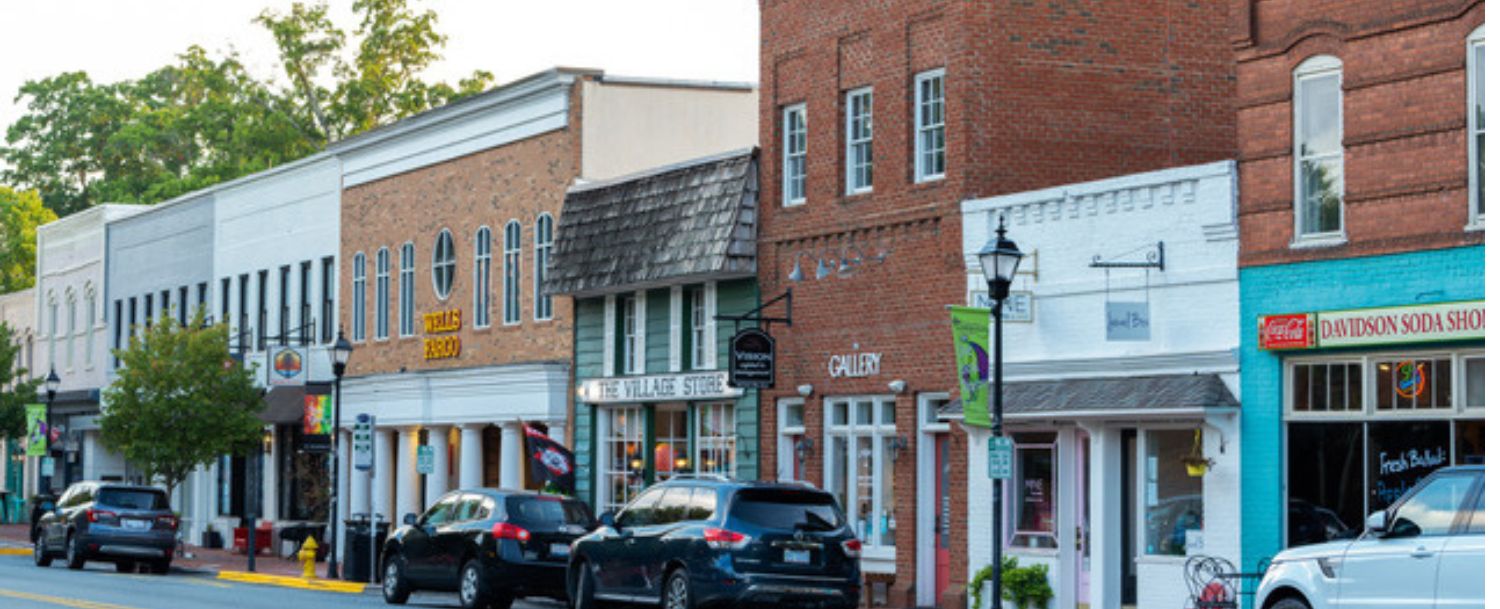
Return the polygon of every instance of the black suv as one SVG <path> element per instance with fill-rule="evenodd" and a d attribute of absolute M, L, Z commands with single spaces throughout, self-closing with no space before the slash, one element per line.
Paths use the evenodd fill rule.
<path fill-rule="evenodd" d="M 404 604 L 413 590 L 458 591 L 462 607 L 506 609 L 516 597 L 541 596 L 564 599 L 564 576 L 571 543 L 596 525 L 586 505 L 575 499 L 531 492 L 491 489 L 456 490 L 443 496 L 421 516 L 406 514 L 404 523 L 385 544 L 382 590 L 386 603 Z"/>
<path fill-rule="evenodd" d="M 170 569 L 179 522 L 170 507 L 166 492 L 155 487 L 99 482 L 81 482 L 71 485 L 54 506 L 48 506 L 38 520 L 33 555 L 36 565 L 46 567 L 61 553 L 70 569 L 81 569 L 88 560 L 113 561 L 121 572 L 133 572 L 138 562 L 147 564 L 154 573 L 165 574 Z"/>
<path fill-rule="evenodd" d="M 678 477 L 649 488 L 617 514 L 604 514 L 601 528 L 575 541 L 568 571 L 568 592 L 573 609 L 594 609 L 597 600 L 661 605 L 666 609 L 690 609 L 713 606 L 786 605 L 848 609 L 858 606 L 861 544 L 843 518 L 843 510 L 830 493 L 802 484 L 734 482 L 718 477 Z"/>

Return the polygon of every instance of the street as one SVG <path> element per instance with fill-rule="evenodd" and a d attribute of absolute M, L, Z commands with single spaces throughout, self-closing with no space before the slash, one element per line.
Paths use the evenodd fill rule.
<path fill-rule="evenodd" d="M 58 565 L 44 569 L 35 567 L 30 556 L 4 555 L 0 557 L 0 606 L 9 609 L 193 609 L 212 608 L 263 609 L 385 607 L 378 590 L 372 587 L 363 594 L 349 594 L 300 590 L 263 585 L 231 583 L 205 575 L 176 572 L 168 576 L 117 574 L 109 563 L 91 563 L 82 571 L 70 571 Z M 457 607 L 458 602 L 456 594 L 413 594 L 406 607 Z M 561 609 L 562 603 L 518 601 L 513 606 L 520 609 Z"/>

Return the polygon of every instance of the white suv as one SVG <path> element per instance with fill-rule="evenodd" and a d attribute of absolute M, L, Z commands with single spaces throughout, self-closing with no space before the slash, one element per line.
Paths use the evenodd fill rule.
<path fill-rule="evenodd" d="M 1273 559 L 1256 594 L 1255 609 L 1394 609 L 1411 608 L 1478 609 L 1484 606 L 1484 466 L 1458 466 L 1441 469 L 1426 478 L 1389 508 L 1369 515 L 1364 533 L 1356 539 L 1316 544 L 1285 550 Z"/>

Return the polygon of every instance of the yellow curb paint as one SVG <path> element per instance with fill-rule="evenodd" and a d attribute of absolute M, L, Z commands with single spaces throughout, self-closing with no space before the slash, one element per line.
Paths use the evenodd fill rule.
<path fill-rule="evenodd" d="M 39 594 L 4 589 L 0 589 L 0 597 L 12 598 L 56 605 L 78 609 L 136 609 L 127 606 L 101 602 Z"/>
<path fill-rule="evenodd" d="M 33 551 L 28 548 L 0 548 L 0 556 L 9 556 L 30 555 Z"/>
<path fill-rule="evenodd" d="M 354 594 L 363 593 L 366 587 L 364 583 L 319 579 L 307 579 L 295 577 L 269 575 L 254 573 L 234 571 L 220 571 L 217 577 L 222 580 L 244 583 L 278 586 L 299 589 Z"/>

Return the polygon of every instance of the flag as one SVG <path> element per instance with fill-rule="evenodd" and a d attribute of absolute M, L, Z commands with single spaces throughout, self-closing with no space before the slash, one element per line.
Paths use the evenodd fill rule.
<path fill-rule="evenodd" d="M 574 493 L 575 465 L 573 453 L 545 434 L 526 424 L 526 451 L 529 468 L 530 480 L 534 485 L 544 486 L 549 483 L 569 496 Z"/>
<path fill-rule="evenodd" d="M 990 312 L 985 308 L 952 307 L 951 312 L 957 369 L 965 424 L 987 427 L 991 424 L 989 400 L 990 392 L 990 357 L 987 346 L 990 341 Z"/>

